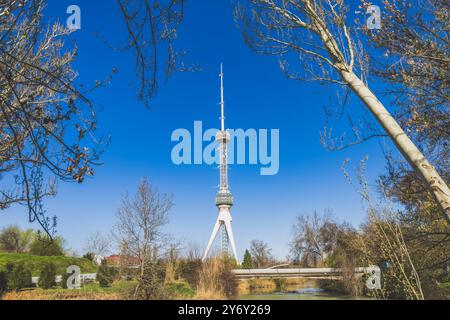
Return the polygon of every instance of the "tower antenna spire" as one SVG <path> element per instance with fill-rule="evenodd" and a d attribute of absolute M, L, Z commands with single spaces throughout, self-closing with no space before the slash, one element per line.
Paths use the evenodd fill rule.
<path fill-rule="evenodd" d="M 220 70 L 221 90 L 221 100 L 220 104 L 221 108 L 221 119 L 220 117 L 221 123 L 221 131 L 224 131 L 225 129 L 225 125 L 224 106 L 224 91 L 223 80 L 224 76 L 223 71 L 223 65 L 221 62 L 220 69 Z"/>

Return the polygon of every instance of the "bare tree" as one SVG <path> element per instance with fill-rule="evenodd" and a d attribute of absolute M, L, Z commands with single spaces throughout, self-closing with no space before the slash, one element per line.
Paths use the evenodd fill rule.
<path fill-rule="evenodd" d="M 323 263 L 326 258 L 333 252 L 336 246 L 338 228 L 337 224 L 331 220 L 330 213 L 326 213 L 321 217 L 316 211 L 311 215 L 302 215 L 298 216 L 297 220 L 293 227 L 293 239 L 291 242 L 291 258 L 295 261 L 303 265 L 315 267 Z"/>
<path fill-rule="evenodd" d="M 73 84 L 78 74 L 71 66 L 76 56 L 76 50 L 63 51 L 65 38 L 72 32 L 59 23 L 47 24 L 43 20 L 43 11 L 47 0 L 0 0 L 0 174 L 12 173 L 8 178 L 12 187 L 0 189 L 0 209 L 4 209 L 17 202 L 28 206 L 30 222 L 37 221 L 50 236 L 55 231 L 56 217 L 48 218 L 42 205 L 43 197 L 56 194 L 56 180 L 82 182 L 86 176 L 92 175 L 100 155 L 102 141 L 93 137 L 97 126 L 94 104 Z M 183 53 L 175 50 L 173 43 L 177 36 L 177 29 L 183 18 L 183 0 L 116 0 L 128 31 L 129 39 L 128 47 L 135 55 L 137 73 L 139 77 L 139 98 L 147 104 L 157 91 L 160 69 L 164 69 L 166 80 L 175 70 L 182 71 L 187 69 L 178 59 Z M 100 86 L 104 82 L 98 81 L 95 86 Z"/>
<path fill-rule="evenodd" d="M 4 209 L 15 203 L 24 204 L 29 208 L 29 222 L 37 221 L 46 232 L 51 234 L 56 224 L 56 218 L 50 219 L 46 215 L 41 202 L 45 196 L 55 194 L 55 180 L 82 182 L 86 176 L 93 175 L 93 168 L 98 162 L 100 141 L 93 138 L 96 127 L 95 107 L 74 84 L 77 74 L 72 65 L 76 55 L 76 50 L 67 50 L 63 40 L 72 32 L 58 23 L 48 24 L 43 20 L 44 0 L 14 0 L 0 2 L 0 175 L 15 187 L 2 186 L 0 193 L 0 209 Z"/>
<path fill-rule="evenodd" d="M 198 244 L 196 243 L 190 242 L 192 243 L 188 243 L 187 246 L 185 255 L 185 259 L 189 261 L 197 261 L 201 260 L 202 256 L 203 253 L 201 252 L 202 250 Z"/>
<path fill-rule="evenodd" d="M 95 255 L 103 256 L 103 257 L 109 253 L 111 248 L 111 240 L 107 237 L 98 232 L 97 232 L 93 234 L 88 238 L 88 239 L 85 246 L 85 250 L 86 252 L 91 253 Z"/>
<path fill-rule="evenodd" d="M 386 94 L 392 98 L 398 107 L 395 113 L 397 119 L 440 173 L 445 181 L 449 181 L 450 177 L 449 167 L 450 155 L 449 143 L 450 139 L 450 72 L 450 60 L 447 56 L 450 49 L 450 40 L 448 34 L 450 15 L 448 0 L 426 0 L 412 1 L 388 1 L 383 11 L 383 32 L 369 33 L 370 41 L 380 58 L 374 60 L 373 73 L 389 83 Z M 415 220 L 420 224 L 426 223 L 431 226 L 445 225 L 445 221 L 438 224 L 439 210 L 423 184 L 420 176 L 405 163 L 394 158 L 388 153 L 388 163 L 387 172 L 381 177 L 391 197 L 401 203 L 407 208 L 409 221 Z M 431 228 L 430 234 L 437 232 L 436 228 Z M 446 225 L 447 234 L 450 226 Z"/>
<path fill-rule="evenodd" d="M 380 53 L 379 58 L 374 57 L 373 72 L 391 85 L 386 90 L 390 96 L 395 97 L 395 101 L 398 108 L 396 115 L 401 125 L 407 129 L 410 136 L 422 146 L 427 154 L 437 161 L 435 153 L 446 146 L 450 137 L 450 118 L 449 114 L 450 102 L 450 60 L 447 55 L 450 50 L 450 41 L 448 33 L 450 14 L 448 0 L 424 0 L 394 1 L 386 1 L 382 18 L 383 32 L 366 32 L 370 39 L 370 44 Z M 448 161 L 448 149 L 445 154 Z"/>
<path fill-rule="evenodd" d="M 241 25 L 246 43 L 257 52 L 278 56 L 281 67 L 288 77 L 300 80 L 314 80 L 327 83 L 334 83 L 352 91 L 363 103 L 393 142 L 399 151 L 424 180 L 428 188 L 441 208 L 443 217 L 450 223 L 450 189 L 435 169 L 415 145 L 393 117 L 367 85 L 365 77 L 367 69 L 366 61 L 367 55 L 361 55 L 363 48 L 357 36 L 356 29 L 348 26 L 347 21 L 348 8 L 344 0 L 249 0 L 244 3 L 240 0 L 236 7 L 236 16 Z M 293 72 L 288 59 L 293 56 L 294 63 L 303 74 Z"/>
<path fill-rule="evenodd" d="M 271 249 L 268 244 L 263 241 L 257 240 L 252 240 L 250 244 L 250 253 L 252 257 L 254 264 L 256 268 L 263 268 L 268 267 L 269 263 L 271 262 L 273 258 L 272 259 Z"/>
<path fill-rule="evenodd" d="M 354 186 L 352 179 L 346 170 L 345 163 L 343 167 L 344 173 L 349 182 L 361 196 L 363 200 L 368 206 L 368 222 L 365 227 L 360 244 L 368 264 L 375 264 L 381 262 L 380 258 L 389 263 L 390 267 L 385 270 L 384 280 L 384 287 L 381 293 L 383 297 L 391 295 L 390 290 L 395 291 L 401 290 L 403 296 L 411 299 L 424 300 L 424 295 L 419 274 L 416 268 L 416 263 L 405 240 L 404 233 L 405 225 L 402 225 L 397 209 L 396 211 L 384 193 L 383 200 L 375 202 L 372 197 L 365 176 L 365 170 L 367 158 L 364 158 L 358 168 L 356 178 L 358 185 Z M 419 257 L 420 260 L 425 257 Z"/>
<path fill-rule="evenodd" d="M 184 15 L 184 0 L 117 0 L 120 10 L 128 32 L 128 44 L 127 48 L 133 52 L 135 61 L 136 74 L 138 78 L 138 98 L 148 106 L 149 100 L 156 95 L 161 74 L 160 69 L 163 69 L 162 75 L 167 80 L 174 71 L 184 71 L 187 69 L 182 62 L 180 63 L 180 57 L 183 53 L 179 51 L 175 50 L 174 43 L 178 36 L 177 30 L 183 19 Z"/>
<path fill-rule="evenodd" d="M 156 291 L 158 285 L 162 285 L 164 279 L 160 273 L 158 267 L 158 259 L 165 256 L 168 245 L 168 236 L 163 231 L 162 227 L 168 223 L 168 214 L 173 204 L 170 196 L 166 194 L 161 194 L 151 186 L 146 178 L 139 184 L 137 193 L 131 200 L 128 195 L 123 196 L 122 204 L 117 213 L 117 221 L 113 233 L 122 250 L 122 254 L 138 260 L 139 264 L 138 284 L 135 290 L 135 297 L 142 297 L 148 299 L 152 298 Z"/>

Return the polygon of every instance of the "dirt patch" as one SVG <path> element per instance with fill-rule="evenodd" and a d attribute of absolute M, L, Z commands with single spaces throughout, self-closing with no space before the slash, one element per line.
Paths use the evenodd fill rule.
<path fill-rule="evenodd" d="M 4 300 L 124 300 L 126 297 L 120 294 L 114 293 L 107 293 L 85 292 L 80 291 L 62 292 L 45 292 L 33 290 L 23 290 L 25 291 L 13 292 L 9 292 L 0 297 Z"/>

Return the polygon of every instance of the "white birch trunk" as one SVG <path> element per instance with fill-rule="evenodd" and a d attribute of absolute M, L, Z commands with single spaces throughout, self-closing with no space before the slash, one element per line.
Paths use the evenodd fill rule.
<path fill-rule="evenodd" d="M 434 167 L 429 163 L 425 157 L 415 145 L 388 111 L 365 84 L 353 72 L 341 71 L 340 74 L 343 79 L 357 96 L 361 99 L 390 137 L 399 150 L 410 164 L 422 177 L 444 213 L 444 217 L 450 224 L 450 189 L 440 176 Z"/>
<path fill-rule="evenodd" d="M 320 37 L 323 45 L 330 58 L 325 57 L 321 53 L 302 49 L 298 49 L 301 53 L 311 55 L 316 59 L 324 61 L 329 64 L 337 70 L 344 81 L 355 93 L 361 99 L 390 137 L 398 149 L 414 169 L 421 175 L 440 207 L 447 222 L 450 223 L 450 191 L 448 186 L 439 175 L 436 170 L 427 160 L 383 105 L 357 75 L 352 71 L 355 57 L 354 52 L 355 48 L 350 37 L 350 33 L 345 24 L 341 24 L 338 13 L 334 9 L 333 5 L 328 1 L 329 8 L 315 1 L 307 0 L 300 1 L 303 6 L 297 6 L 310 18 L 311 22 L 306 22 L 291 12 L 269 0 L 261 0 L 262 3 L 275 12 L 279 13 L 286 19 L 301 28 L 305 28 L 313 31 Z M 325 13 L 333 14 L 336 19 L 333 23 L 340 29 L 342 37 L 346 39 L 348 47 L 346 48 L 349 54 L 348 62 L 333 34 L 328 28 Z"/>

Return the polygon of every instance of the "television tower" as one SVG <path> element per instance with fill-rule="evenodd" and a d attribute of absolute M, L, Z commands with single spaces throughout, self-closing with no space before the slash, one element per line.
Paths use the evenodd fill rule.
<path fill-rule="evenodd" d="M 221 129 L 217 134 L 215 138 L 219 145 L 220 159 L 220 183 L 218 192 L 215 199 L 216 205 L 219 209 L 219 213 L 209 241 L 203 257 L 203 261 L 207 257 L 213 243 L 220 229 L 221 232 L 222 240 L 222 253 L 228 253 L 229 244 L 231 245 L 232 251 L 237 262 L 238 260 L 231 224 L 232 220 L 230 210 L 233 204 L 233 197 L 229 189 L 228 182 L 227 146 L 230 140 L 230 136 L 225 127 L 224 104 L 223 70 L 221 65 L 220 79 L 221 85 L 221 100 L 220 104 L 221 112 Z"/>

